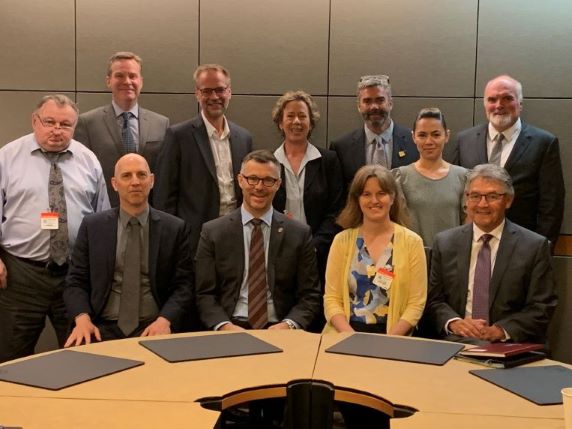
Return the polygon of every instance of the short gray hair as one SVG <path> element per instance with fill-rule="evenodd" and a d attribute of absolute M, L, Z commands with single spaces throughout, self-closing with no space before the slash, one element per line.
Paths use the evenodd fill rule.
<path fill-rule="evenodd" d="M 480 178 L 499 182 L 503 184 L 507 194 L 512 196 L 514 193 L 513 183 L 512 179 L 505 169 L 495 164 L 482 164 L 478 165 L 468 172 L 466 177 L 465 192 L 468 192 L 471 184 L 475 179 Z"/>
<path fill-rule="evenodd" d="M 142 61 L 141 57 L 136 54 L 132 52 L 124 51 L 114 53 L 108 60 L 107 69 L 107 76 L 110 77 L 112 73 L 112 66 L 115 62 L 125 60 L 132 60 L 138 63 L 140 67 L 140 70 L 142 70 Z"/>
<path fill-rule="evenodd" d="M 506 75 L 500 75 L 488 81 L 485 86 L 485 90 L 490 83 L 497 80 L 502 79 L 510 81 L 515 85 L 516 95 L 517 93 L 517 98 L 519 102 L 522 102 L 523 98 L 523 88 L 522 83 L 510 76 L 505 74 Z"/>
<path fill-rule="evenodd" d="M 75 111 L 78 116 L 79 114 L 79 110 L 75 102 L 68 97 L 62 94 L 50 94 L 52 95 L 47 95 L 41 98 L 41 99 L 38 103 L 34 112 L 37 113 L 47 102 L 52 101 L 59 107 L 61 108 L 65 106 L 69 106 Z"/>
<path fill-rule="evenodd" d="M 365 75 L 360 78 L 357 85 L 357 97 L 359 102 L 360 94 L 361 90 L 371 87 L 379 87 L 383 88 L 386 92 L 389 98 L 391 98 L 391 89 L 390 80 L 389 76 L 385 75 Z"/>
<path fill-rule="evenodd" d="M 193 78 L 196 84 L 200 75 L 205 72 L 210 71 L 216 71 L 221 72 L 225 77 L 229 87 L 231 83 L 230 72 L 225 67 L 219 64 L 212 63 L 210 64 L 203 64 L 198 66 L 195 70 L 193 74 Z"/>

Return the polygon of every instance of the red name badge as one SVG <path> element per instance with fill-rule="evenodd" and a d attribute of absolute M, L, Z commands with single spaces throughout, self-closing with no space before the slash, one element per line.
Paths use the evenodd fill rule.
<path fill-rule="evenodd" d="M 57 230 L 59 227 L 59 214 L 55 212 L 42 212 L 41 215 L 41 229 L 44 230 Z"/>
<path fill-rule="evenodd" d="M 377 272 L 373 281 L 373 284 L 387 291 L 390 289 L 392 282 L 396 274 L 385 268 L 380 268 Z"/>

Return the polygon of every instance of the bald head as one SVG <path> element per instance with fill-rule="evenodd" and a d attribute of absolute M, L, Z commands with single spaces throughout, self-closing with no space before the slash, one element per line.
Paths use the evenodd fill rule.
<path fill-rule="evenodd" d="M 522 85 L 515 79 L 507 75 L 501 75 L 488 82 L 485 88 L 483 101 L 486 115 L 489 122 L 497 131 L 503 132 L 514 125 L 519 118 L 522 110 Z"/>
<path fill-rule="evenodd" d="M 144 157 L 134 153 L 130 153 L 123 156 L 116 162 L 114 176 L 111 180 L 113 188 L 118 192 L 121 208 L 128 213 L 134 216 L 145 210 L 148 205 L 148 197 L 154 183 L 154 176 L 151 172 L 148 164 Z"/>

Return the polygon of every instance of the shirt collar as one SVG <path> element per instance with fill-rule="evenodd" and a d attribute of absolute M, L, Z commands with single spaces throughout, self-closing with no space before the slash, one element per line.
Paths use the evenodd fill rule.
<path fill-rule="evenodd" d="M 308 162 L 316 159 L 321 158 L 321 154 L 315 146 L 308 142 L 305 154 L 302 160 L 302 165 Z M 284 148 L 284 143 L 282 143 L 279 148 L 278 147 L 274 153 L 274 155 L 280 163 L 285 165 L 288 164 L 289 166 L 289 162 L 286 156 Z"/>
<path fill-rule="evenodd" d="M 150 210 L 148 204 L 147 207 L 137 216 L 136 217 L 139 221 L 142 226 L 146 224 L 148 220 Z M 121 224 L 124 228 L 126 228 L 129 221 L 132 216 L 120 208 L 119 211 L 119 217 Z"/>
<path fill-rule="evenodd" d="M 251 213 L 246 210 L 243 203 L 243 205 L 241 205 L 241 214 L 242 222 L 243 226 L 250 222 L 254 217 Z M 273 208 L 274 207 L 270 207 L 267 212 L 265 212 L 262 216 L 258 217 L 266 224 L 270 227 L 272 222 Z"/>
<path fill-rule="evenodd" d="M 511 141 L 515 134 L 519 133 L 522 127 L 520 117 L 519 117 L 515 123 L 510 127 L 502 132 L 506 141 Z M 488 128 L 488 133 L 491 140 L 495 140 L 499 133 L 489 121 Z"/>
<path fill-rule="evenodd" d="M 227 138 L 230 132 L 229 125 L 228 127 L 228 122 L 224 116 L 223 115 L 224 127 L 223 132 L 221 136 L 219 137 L 216 129 L 208 120 L 205 116 L 203 111 L 201 109 L 201 115 L 207 131 L 209 138 L 214 137 L 220 140 L 223 140 Z"/>
<path fill-rule="evenodd" d="M 121 107 L 120 108 L 116 102 L 112 100 L 112 104 L 115 114 L 116 117 L 119 117 L 124 111 Z M 136 104 L 129 110 L 126 112 L 131 112 L 135 118 L 139 118 L 139 114 L 138 103 L 134 103 Z"/>
<path fill-rule="evenodd" d="M 477 242 L 478 241 L 480 240 L 483 235 L 488 234 L 492 235 L 495 238 L 500 241 L 502 234 L 506 221 L 504 218 L 503 220 L 500 225 L 499 225 L 490 232 L 487 233 L 482 230 L 474 223 L 473 224 L 473 241 Z"/>
<path fill-rule="evenodd" d="M 382 133 L 381 134 L 377 134 L 372 131 L 368 128 L 366 124 L 364 124 L 364 127 L 366 135 L 366 142 L 371 143 L 375 138 L 380 137 L 386 142 L 391 142 L 393 133 L 394 125 L 393 121 L 391 120 L 389 127 Z"/>

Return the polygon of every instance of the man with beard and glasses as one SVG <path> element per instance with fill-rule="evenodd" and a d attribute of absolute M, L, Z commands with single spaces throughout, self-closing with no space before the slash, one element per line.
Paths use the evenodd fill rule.
<path fill-rule="evenodd" d="M 372 76 L 361 76 L 357 86 L 357 106 L 365 125 L 331 142 L 330 148 L 336 152 L 340 161 L 345 184 L 346 192 L 357 170 L 365 164 L 380 164 L 389 169 L 407 165 L 419 159 L 419 153 L 412 139 L 411 131 L 394 123 L 390 116 L 393 105 L 389 76 L 383 75 L 374 75 Z"/>
<path fill-rule="evenodd" d="M 505 168 L 513 180 L 515 195 L 512 205 L 507 212 L 507 218 L 516 223 L 548 238 L 554 246 L 558 237 L 563 217 L 565 192 L 558 140 L 553 134 L 524 122 L 520 118 L 523 97 L 522 84 L 508 75 L 501 75 L 489 81 L 485 87 L 483 103 L 488 122 L 460 132 L 456 143 L 453 162 L 470 169 L 479 164 L 488 163 L 495 164 Z"/>
<path fill-rule="evenodd" d="M 225 115 L 231 96 L 231 83 L 229 71 L 219 64 L 205 64 L 198 67 L 194 72 L 195 94 L 201 109 L 200 114 L 194 118 L 170 127 L 167 131 L 156 167 L 157 172 L 153 206 L 183 219 L 191 226 L 191 247 L 193 256 L 203 223 L 229 213 L 241 205 L 242 195 L 236 179 L 243 157 L 252 150 L 252 136 L 247 130 L 227 120 Z"/>

